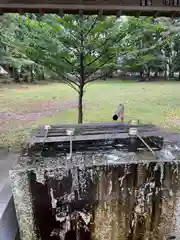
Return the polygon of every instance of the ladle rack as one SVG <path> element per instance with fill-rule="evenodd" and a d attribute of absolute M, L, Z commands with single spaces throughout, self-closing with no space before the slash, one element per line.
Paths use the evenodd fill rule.
<path fill-rule="evenodd" d="M 29 148 L 30 152 L 42 151 L 42 153 L 57 154 L 66 154 L 70 152 L 77 152 L 94 151 L 112 149 L 119 149 L 126 150 L 132 152 L 147 149 L 147 147 L 140 139 L 135 136 L 132 136 L 130 133 L 132 129 L 136 129 L 139 135 L 149 146 L 153 150 L 160 150 L 163 144 L 163 140 L 160 129 L 154 125 L 150 124 L 143 124 L 133 125 L 129 123 L 91 123 L 89 124 L 69 124 L 46 126 L 40 126 L 36 129 L 33 130 L 29 139 Z"/>

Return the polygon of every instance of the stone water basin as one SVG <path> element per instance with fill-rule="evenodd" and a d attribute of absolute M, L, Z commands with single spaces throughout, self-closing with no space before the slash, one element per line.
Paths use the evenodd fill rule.
<path fill-rule="evenodd" d="M 180 239 L 180 180 L 179 176 L 180 172 L 180 148 L 177 142 L 172 144 L 167 143 L 161 151 L 156 152 L 157 158 L 154 157 L 151 152 L 145 151 L 134 153 L 129 153 L 125 151 L 112 150 L 91 152 L 74 152 L 71 160 L 64 156 L 43 157 L 39 155 L 31 157 L 26 153 L 21 156 L 18 162 L 10 172 L 14 199 L 20 230 L 21 240 L 49 240 L 53 239 L 104 240 L 129 240 Z"/>

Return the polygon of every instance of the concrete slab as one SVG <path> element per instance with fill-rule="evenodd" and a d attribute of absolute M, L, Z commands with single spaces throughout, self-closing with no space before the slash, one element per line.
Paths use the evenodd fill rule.
<path fill-rule="evenodd" d="M 0 204 L 0 239 L 3 240 L 14 240 L 16 236 L 18 228 L 18 225 L 16 215 L 13 198 L 12 199 L 12 194 L 10 198 L 7 202 L 1 203 Z"/>
<path fill-rule="evenodd" d="M 12 192 L 10 182 L 9 178 L 7 182 L 1 191 L 0 192 L 0 220 L 3 214 L 6 209 L 8 203 L 12 197 Z"/>
<path fill-rule="evenodd" d="M 19 154 L 11 153 L 4 152 L 0 151 L 0 191 L 2 190 L 5 185 L 8 181 L 9 177 L 9 171 L 11 168 L 13 164 L 18 158 Z"/>
<path fill-rule="evenodd" d="M 16 160 L 18 158 L 18 154 L 6 153 L 0 152 L 0 240 L 14 240 L 17 233 L 18 225 L 15 210 L 10 181 L 9 176 L 9 171 L 13 164 Z"/>

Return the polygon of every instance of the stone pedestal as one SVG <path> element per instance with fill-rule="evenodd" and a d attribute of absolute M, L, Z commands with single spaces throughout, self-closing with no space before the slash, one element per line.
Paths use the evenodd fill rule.
<path fill-rule="evenodd" d="M 180 233 L 179 215 L 180 211 L 178 207 L 179 185 L 179 169 L 180 163 L 177 161 L 167 162 L 169 161 L 154 160 L 149 153 L 146 157 L 131 153 L 111 154 L 107 152 L 92 154 L 74 154 L 71 161 L 64 156 L 51 158 L 38 156 L 31 158 L 27 156 L 20 157 L 19 162 L 10 172 L 13 193 L 20 231 L 21 239 L 26 240 L 76 239 L 81 240 L 146 240 L 165 239 L 172 234 L 179 239 Z"/>

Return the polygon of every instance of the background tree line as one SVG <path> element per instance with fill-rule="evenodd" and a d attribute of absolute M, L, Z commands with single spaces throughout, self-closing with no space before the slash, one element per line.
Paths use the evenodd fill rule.
<path fill-rule="evenodd" d="M 166 79 L 175 77 L 180 79 L 180 43 L 179 39 L 180 35 L 179 31 L 180 19 L 173 20 L 168 18 L 138 17 L 125 17 L 125 16 L 118 18 L 110 16 L 100 16 L 68 15 L 60 16 L 52 14 L 46 14 L 42 16 L 39 14 L 5 14 L 1 16 L 0 27 L 0 65 L 7 71 L 9 76 L 16 82 L 24 81 L 29 82 L 36 80 L 58 80 L 66 83 L 78 93 L 78 106 L 79 110 L 78 119 L 79 123 L 83 121 L 82 100 L 86 87 L 89 83 L 98 79 L 108 79 L 125 75 L 132 75 L 134 79 L 137 76 L 139 80 L 147 81 L 160 78 Z"/>
<path fill-rule="evenodd" d="M 180 19 L 173 20 L 169 18 L 163 18 L 141 17 L 137 18 L 133 17 L 121 17 L 117 19 L 114 17 L 94 16 L 66 15 L 62 17 L 55 15 L 48 14 L 42 16 L 38 14 L 26 14 L 22 15 L 16 14 L 5 14 L 0 17 L 1 33 L 0 43 L 1 47 L 0 56 L 0 64 L 16 82 L 23 80 L 25 81 L 42 80 L 46 78 L 67 80 L 69 78 L 74 78 L 75 83 L 80 76 L 93 80 L 94 76 L 104 78 L 111 77 L 118 72 L 130 73 L 144 77 L 156 77 L 160 76 L 166 79 L 175 77 L 180 78 L 180 54 L 179 31 Z"/>

